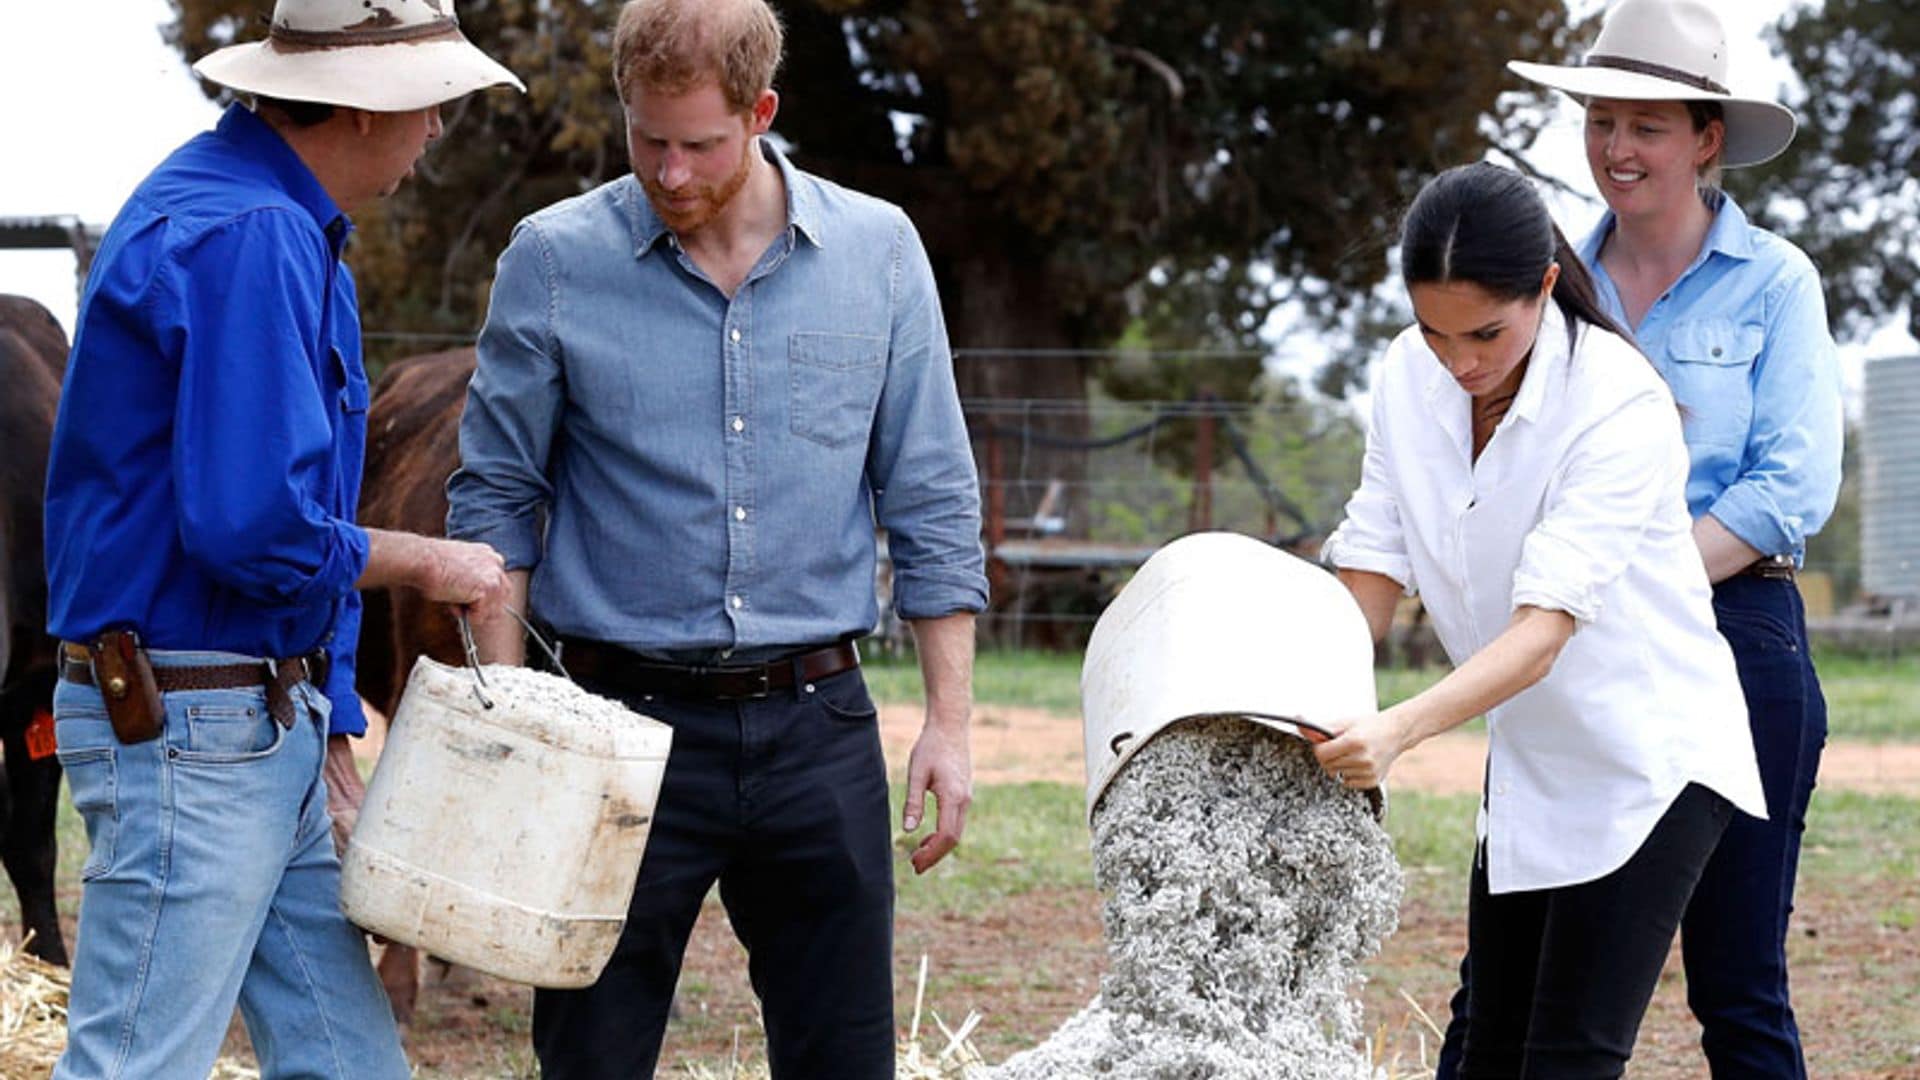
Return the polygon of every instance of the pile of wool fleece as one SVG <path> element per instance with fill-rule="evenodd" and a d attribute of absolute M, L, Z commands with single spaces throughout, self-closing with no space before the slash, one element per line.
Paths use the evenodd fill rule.
<path fill-rule="evenodd" d="M 1404 881 L 1387 837 L 1361 793 L 1345 790 L 1323 772 L 1306 742 L 1238 719 L 1205 719 L 1175 725 L 1143 747 L 1108 787 L 1093 817 L 1093 851 L 1110 964 L 1100 995 L 1045 1042 L 987 1073 L 994 1080 L 1066 1080 L 1084 1077 L 1123 1080 L 1322 1080 L 1384 1077 L 1361 1048 L 1360 1009 L 1350 994 L 1364 978 L 1358 968 L 1396 928 Z"/>

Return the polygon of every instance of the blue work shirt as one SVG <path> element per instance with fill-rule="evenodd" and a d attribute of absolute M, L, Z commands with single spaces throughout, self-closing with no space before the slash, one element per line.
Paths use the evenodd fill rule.
<path fill-rule="evenodd" d="M 150 647 L 288 657 L 326 645 L 334 659 L 325 689 L 334 732 L 359 733 L 366 725 L 353 684 L 360 606 L 354 587 L 368 559 L 368 535 L 353 523 L 360 488 L 368 397 L 353 280 L 339 258 L 352 226 L 296 153 L 263 121 L 236 104 L 215 127 L 183 145 L 142 182 L 110 226 L 86 282 L 52 442 L 45 516 L 51 634 L 82 643 L 112 628 L 133 627 Z"/>
<path fill-rule="evenodd" d="M 559 631 L 675 658 L 741 659 L 871 631 L 878 616 L 874 585 L 876 521 L 888 530 L 896 611 L 907 620 L 983 609 L 986 598 L 977 480 L 932 273 L 917 233 L 900 209 L 801 172 L 762 140 L 788 191 L 788 222 L 730 299 L 687 256 L 630 174 L 521 221 L 498 265 L 460 435 L 462 466 L 449 482 L 449 534 L 493 545 L 513 569 L 533 568 L 530 604 Z"/>
<path fill-rule="evenodd" d="M 1709 514 L 1762 555 L 1788 554 L 1802 562 L 1806 540 L 1828 520 L 1838 495 L 1844 435 L 1841 378 L 1817 270 L 1799 248 L 1750 222 L 1732 199 L 1718 192 L 1708 197 L 1716 216 L 1701 249 L 1690 266 L 1632 330 L 1637 342 L 1668 383 L 1681 407 L 1691 466 L 1685 494 L 1693 517 Z M 1623 326 L 1629 325 L 1617 289 L 1599 259 L 1616 220 L 1610 210 L 1578 248 L 1580 257 L 1592 271 L 1604 309 Z"/>

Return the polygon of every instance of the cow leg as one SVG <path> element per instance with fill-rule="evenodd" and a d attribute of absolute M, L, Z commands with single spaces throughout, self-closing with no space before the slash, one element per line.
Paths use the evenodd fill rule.
<path fill-rule="evenodd" d="M 379 978 L 388 996 L 396 1021 L 403 1025 L 410 1024 L 415 1012 L 420 983 L 419 962 L 420 957 L 417 948 L 390 942 L 383 950 L 378 965 Z"/>
<path fill-rule="evenodd" d="M 0 858 L 18 895 L 24 929 L 33 936 L 25 950 L 51 963 L 66 965 L 69 960 L 56 908 L 55 885 L 57 854 L 55 831 L 61 776 L 58 760 L 51 755 L 35 762 L 29 755 L 25 731 L 38 709 L 51 707 L 52 672 L 38 672 L 0 696 L 0 737 L 3 741 L 10 806 L 0 838 Z"/>

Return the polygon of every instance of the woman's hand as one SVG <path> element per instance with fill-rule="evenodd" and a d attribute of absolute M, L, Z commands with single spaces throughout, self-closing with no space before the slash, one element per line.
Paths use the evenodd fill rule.
<path fill-rule="evenodd" d="M 1384 711 L 1357 718 L 1345 725 L 1338 736 L 1315 746 L 1314 751 L 1322 767 L 1347 787 L 1355 789 L 1377 788 L 1383 783 L 1394 761 L 1417 740 L 1413 719 L 1403 702 Z"/>

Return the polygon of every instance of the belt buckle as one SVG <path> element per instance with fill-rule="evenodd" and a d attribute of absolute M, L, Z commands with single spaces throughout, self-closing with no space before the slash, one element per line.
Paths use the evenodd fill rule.
<path fill-rule="evenodd" d="M 749 691 L 735 696 L 741 699 L 756 700 L 767 698 L 771 692 L 771 682 L 768 667 L 760 666 L 740 673 L 748 678 Z"/>

